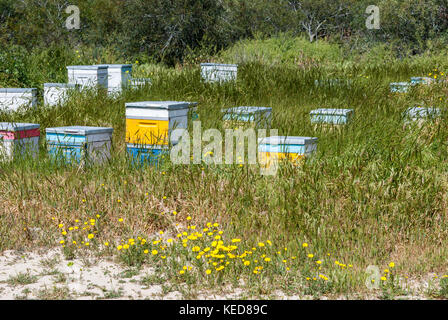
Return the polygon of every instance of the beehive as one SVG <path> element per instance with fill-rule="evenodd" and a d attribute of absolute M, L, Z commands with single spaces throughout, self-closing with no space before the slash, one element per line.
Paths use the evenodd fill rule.
<path fill-rule="evenodd" d="M 188 126 L 188 116 L 190 103 L 186 102 L 170 101 L 146 101 L 144 102 L 136 102 L 126 103 L 126 143 L 142 145 L 167 145 L 170 143 L 174 144 L 177 141 L 170 141 L 169 138 L 172 130 L 177 129 L 186 129 Z"/>
<path fill-rule="evenodd" d="M 435 79 L 427 77 L 411 77 L 411 84 L 430 84 L 435 82 Z"/>
<path fill-rule="evenodd" d="M 29 157 L 27 156 L 37 157 L 39 148 L 40 126 L 39 124 L 23 123 L 16 123 L 0 122 L 0 160 L 12 160 L 17 157 Z"/>
<path fill-rule="evenodd" d="M 229 64 L 207 63 L 201 63 L 201 75 L 203 80 L 207 82 L 223 82 L 236 80 L 237 76 L 238 65 L 234 64 Z"/>
<path fill-rule="evenodd" d="M 52 106 L 64 103 L 68 99 L 69 95 L 80 87 L 75 84 L 57 83 L 44 83 L 44 104 L 48 106 Z"/>
<path fill-rule="evenodd" d="M 310 111 L 311 124 L 327 124 L 338 125 L 347 124 L 351 119 L 354 113 L 354 109 L 339 109 L 323 108 L 318 109 Z"/>
<path fill-rule="evenodd" d="M 269 167 L 275 161 L 286 160 L 296 165 L 300 164 L 300 160 L 311 155 L 317 149 L 317 138 L 313 137 L 287 136 L 270 136 L 272 137 L 260 138 L 258 140 L 258 151 L 259 161 L 262 166 Z"/>
<path fill-rule="evenodd" d="M 109 94 L 116 93 L 120 93 L 123 87 L 128 85 L 128 81 L 132 79 L 132 64 L 103 64 L 101 65 L 97 65 L 103 67 L 107 67 L 107 71 L 108 79 L 107 81 L 108 91 Z"/>
<path fill-rule="evenodd" d="M 400 93 L 404 93 L 408 92 L 409 88 L 411 85 L 411 83 L 407 82 L 397 82 L 395 83 L 390 83 L 390 91 L 393 92 Z"/>
<path fill-rule="evenodd" d="M 437 118 L 441 116 L 441 111 L 439 108 L 417 107 L 412 107 L 407 109 L 404 113 L 404 117 L 406 121 L 417 121 L 429 119 L 433 119 Z"/>
<path fill-rule="evenodd" d="M 46 138 L 49 154 L 52 158 L 66 163 L 99 164 L 110 158 L 110 153 L 113 128 L 101 127 L 77 126 L 70 126 L 66 127 L 46 128 Z"/>
<path fill-rule="evenodd" d="M 68 74 L 68 83 L 72 84 L 76 84 L 80 85 L 82 89 L 90 87 L 101 87 L 107 89 L 108 87 L 108 67 L 104 65 L 87 65 L 83 66 L 67 66 Z"/>
<path fill-rule="evenodd" d="M 22 106 L 28 106 L 35 107 L 37 103 L 37 88 L 0 88 L 0 110 L 5 111 L 15 111 Z"/>
<path fill-rule="evenodd" d="M 269 107 L 242 106 L 226 109 L 221 110 L 223 114 L 224 126 L 230 128 L 236 128 L 241 126 L 245 126 L 249 125 L 254 127 L 263 128 L 270 127 L 271 121 L 271 117 L 272 109 L 273 108 Z"/>

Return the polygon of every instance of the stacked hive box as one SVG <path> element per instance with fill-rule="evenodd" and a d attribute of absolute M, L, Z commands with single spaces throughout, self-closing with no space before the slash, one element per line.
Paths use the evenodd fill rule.
<path fill-rule="evenodd" d="M 336 125 L 347 124 L 351 119 L 353 115 L 353 109 L 334 109 L 323 108 L 319 109 L 315 109 L 310 112 L 311 122 L 313 124 L 327 124 Z"/>
<path fill-rule="evenodd" d="M 67 100 L 71 93 L 78 89 L 79 86 L 75 84 L 57 83 L 44 83 L 44 104 L 50 106 L 57 105 L 63 103 Z"/>
<path fill-rule="evenodd" d="M 40 132 L 40 124 L 22 123 L 14 123 L 0 122 L 0 160 L 12 160 L 18 157 L 29 157 L 27 156 L 37 157 L 38 151 Z"/>
<path fill-rule="evenodd" d="M 126 136 L 127 150 L 133 161 L 141 164 L 148 163 L 158 164 L 160 157 L 168 152 L 170 146 L 178 143 L 169 139 L 172 130 L 177 129 L 187 129 L 188 125 L 188 116 L 190 103 L 186 102 L 166 101 L 147 101 L 141 102 L 126 103 Z"/>
<path fill-rule="evenodd" d="M 107 79 L 108 92 L 109 94 L 116 93 L 120 93 L 123 87 L 128 86 L 130 81 L 132 78 L 132 64 L 104 64 L 97 66 L 103 67 L 107 67 L 108 81 Z"/>
<path fill-rule="evenodd" d="M 50 157 L 59 161 L 67 163 L 98 164 L 102 163 L 110 158 L 110 153 L 113 128 L 80 126 L 71 126 L 67 127 L 46 128 L 46 140 Z"/>
<path fill-rule="evenodd" d="M 0 88 L 0 111 L 16 111 L 19 107 L 24 106 L 30 106 L 34 107 L 37 103 L 37 88 Z"/>
<path fill-rule="evenodd" d="M 206 63 L 201 63 L 201 75 L 203 80 L 207 82 L 223 82 L 236 80 L 237 74 L 238 65 L 234 64 L 228 64 Z"/>
<path fill-rule="evenodd" d="M 258 139 L 258 151 L 259 161 L 262 166 L 269 167 L 276 161 L 286 160 L 296 165 L 300 164 L 300 160 L 305 157 L 309 156 L 317 149 L 317 138 L 313 137 L 304 137 L 292 136 L 288 137 L 282 136 L 272 136 L 270 137 L 262 138 Z"/>
<path fill-rule="evenodd" d="M 271 122 L 271 118 L 272 108 L 267 107 L 242 106 L 228 109 L 223 109 L 221 110 L 224 114 L 223 118 L 224 122 L 224 127 L 231 128 L 235 128 L 243 126 L 250 126 L 260 128 L 266 128 L 270 127 Z"/>
<path fill-rule="evenodd" d="M 67 66 L 68 74 L 68 83 L 72 84 L 76 84 L 80 85 L 82 89 L 89 87 L 101 87 L 107 89 L 108 87 L 108 69 L 107 65 L 98 65 L 94 66 Z"/>

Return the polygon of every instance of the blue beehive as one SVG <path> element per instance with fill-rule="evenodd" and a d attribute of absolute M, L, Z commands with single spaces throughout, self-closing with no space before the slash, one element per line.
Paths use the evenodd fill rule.
<path fill-rule="evenodd" d="M 354 113 L 354 109 L 339 109 L 321 108 L 310 111 L 310 115 L 311 119 L 311 123 L 316 124 L 318 123 L 333 124 L 337 125 L 342 124 L 347 124 L 351 119 Z"/>
<path fill-rule="evenodd" d="M 142 167 L 146 165 L 159 166 L 164 160 L 169 158 L 169 148 L 164 146 L 158 145 L 147 145 L 127 144 L 127 153 L 130 159 L 131 164 L 136 167 Z"/>
<path fill-rule="evenodd" d="M 427 77 L 411 77 L 411 84 L 430 84 L 434 82 L 434 79 Z"/>
<path fill-rule="evenodd" d="M 111 143 L 113 128 L 80 126 L 71 126 L 67 127 L 46 128 L 46 139 L 48 148 L 48 152 L 51 158 L 66 163 L 102 163 L 110 158 Z"/>
<path fill-rule="evenodd" d="M 393 83 L 390 83 L 390 90 L 391 92 L 404 93 L 408 92 L 408 90 L 411 85 L 411 83 L 407 82 L 397 82 Z"/>

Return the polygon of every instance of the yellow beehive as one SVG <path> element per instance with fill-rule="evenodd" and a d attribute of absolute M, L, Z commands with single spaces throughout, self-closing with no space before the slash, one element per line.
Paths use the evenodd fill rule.
<path fill-rule="evenodd" d="M 143 102 L 138 102 L 126 103 L 126 143 L 137 145 L 168 145 L 171 131 L 175 129 L 186 129 L 188 125 L 188 113 L 190 104 L 187 102 L 165 101 L 147 101 Z"/>

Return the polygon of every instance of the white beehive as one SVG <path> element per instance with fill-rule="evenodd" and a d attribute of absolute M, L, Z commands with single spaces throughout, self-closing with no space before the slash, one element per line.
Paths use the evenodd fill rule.
<path fill-rule="evenodd" d="M 64 103 L 68 99 L 69 95 L 80 87 L 75 84 L 57 83 L 44 83 L 44 105 L 52 106 Z"/>
<path fill-rule="evenodd" d="M 234 64 L 228 64 L 206 63 L 201 63 L 201 75 L 203 80 L 207 82 L 223 82 L 236 80 L 237 76 L 238 65 Z"/>
<path fill-rule="evenodd" d="M 104 65 L 98 65 L 94 66 L 67 66 L 68 74 L 68 83 L 73 84 L 78 84 L 83 88 L 102 87 L 106 89 L 108 88 L 108 67 Z"/>
<path fill-rule="evenodd" d="M 0 110 L 5 111 L 16 111 L 19 107 L 24 106 L 30 106 L 34 107 L 37 103 L 37 89 L 33 88 L 0 88 Z"/>
<path fill-rule="evenodd" d="M 107 67 L 108 81 L 107 85 L 108 87 L 108 93 L 120 93 L 123 87 L 128 85 L 128 81 L 132 79 L 132 64 L 104 64 L 99 66 Z"/>

